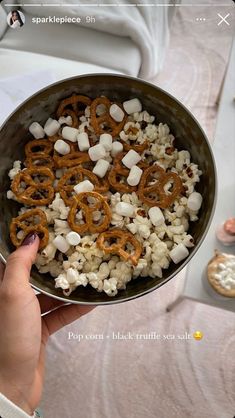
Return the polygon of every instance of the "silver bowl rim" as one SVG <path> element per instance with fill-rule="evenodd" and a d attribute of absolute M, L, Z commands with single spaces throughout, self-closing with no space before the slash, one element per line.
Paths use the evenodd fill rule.
<path fill-rule="evenodd" d="M 152 287 L 151 288 L 132 296 L 124 297 L 118 300 L 113 297 L 106 301 L 93 302 L 79 301 L 73 300 L 69 297 L 61 297 L 50 293 L 31 283 L 30 284 L 35 291 L 46 295 L 66 303 L 74 304 L 95 306 L 110 305 L 126 302 L 133 300 L 146 295 L 154 291 L 164 285 L 178 275 L 188 264 L 198 251 L 204 240 L 210 227 L 215 212 L 218 190 L 218 177 L 215 159 L 210 142 L 204 130 L 190 110 L 175 97 L 161 88 L 149 82 L 136 77 L 114 73 L 90 73 L 86 74 L 83 74 L 62 79 L 50 84 L 34 93 L 17 106 L 6 119 L 0 127 L 0 132 L 12 117 L 16 113 L 20 110 L 20 108 L 33 98 L 54 86 L 62 84 L 62 83 L 88 77 L 96 78 L 103 77 L 107 77 L 122 78 L 139 82 L 157 90 L 160 91 L 178 104 L 191 118 L 199 128 L 207 144 L 211 157 L 214 171 L 215 189 L 212 208 L 206 228 L 205 228 L 199 241 L 185 260 L 177 269 L 161 282 Z M 6 259 L 0 252 L 0 260 L 6 265 Z"/>

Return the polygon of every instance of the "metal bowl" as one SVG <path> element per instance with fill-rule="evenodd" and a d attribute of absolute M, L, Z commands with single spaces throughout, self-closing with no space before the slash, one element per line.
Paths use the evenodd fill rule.
<path fill-rule="evenodd" d="M 90 286 L 84 287 L 80 286 L 69 297 L 65 297 L 60 289 L 55 289 L 53 278 L 48 274 L 41 274 L 33 267 L 31 277 L 31 284 L 35 289 L 58 299 L 73 303 L 88 304 L 111 304 L 126 301 L 143 295 L 158 288 L 174 277 L 190 260 L 195 254 L 204 239 L 210 224 L 215 205 L 216 185 L 216 177 L 215 164 L 211 149 L 205 134 L 191 113 L 176 99 L 161 89 L 151 84 L 135 78 L 106 74 L 91 74 L 67 79 L 51 85 L 35 94 L 18 107 L 3 125 L 0 131 L 0 235 L 2 240 L 0 244 L 0 257 L 4 262 L 9 254 L 13 249 L 9 236 L 9 227 L 12 217 L 17 216 L 17 212 L 20 206 L 16 202 L 7 199 L 6 194 L 10 184 L 8 176 L 8 172 L 15 160 L 22 160 L 24 153 L 24 146 L 31 138 L 27 128 L 33 121 L 37 121 L 43 125 L 49 116 L 54 113 L 60 100 L 69 96 L 73 93 L 83 94 L 93 98 L 103 95 L 119 102 L 132 98 L 137 97 L 141 100 L 144 109 L 156 117 L 157 122 L 167 123 L 176 139 L 176 148 L 190 151 L 194 163 L 198 164 L 203 173 L 197 189 L 203 196 L 203 203 L 201 208 L 199 221 L 190 225 L 190 231 L 195 241 L 195 247 L 190 250 L 190 254 L 187 259 L 175 266 L 173 262 L 168 269 L 163 271 L 163 279 L 151 278 L 138 278 L 128 283 L 126 290 L 120 290 L 115 297 L 109 297 L 104 293 L 99 293 Z"/>

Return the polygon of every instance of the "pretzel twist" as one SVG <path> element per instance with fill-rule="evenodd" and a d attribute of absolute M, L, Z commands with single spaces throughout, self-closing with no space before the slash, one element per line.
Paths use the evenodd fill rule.
<path fill-rule="evenodd" d="M 106 200 L 103 196 L 96 192 L 84 192 L 80 193 L 73 198 L 74 200 L 69 212 L 68 217 L 68 223 L 72 229 L 80 234 L 88 232 L 93 233 L 99 233 L 105 231 L 109 226 L 111 219 L 111 210 Z M 98 225 L 93 219 L 93 212 L 97 210 L 102 211 L 103 213 L 103 218 Z M 84 222 L 79 224 L 77 221 L 76 216 L 79 211 L 82 211 Z M 89 199 L 93 200 L 95 204 L 89 204 Z"/>
<path fill-rule="evenodd" d="M 126 114 L 125 116 L 121 122 L 117 122 L 110 116 L 109 111 L 111 104 L 112 104 L 110 100 L 106 97 L 99 97 L 95 99 L 91 102 L 90 110 L 91 124 L 94 130 L 97 135 L 101 135 L 103 133 L 109 133 L 114 137 L 118 135 L 123 128 L 127 118 Z M 97 115 L 97 106 L 101 104 L 103 104 L 106 108 L 106 109 L 102 115 L 98 116 Z"/>
<path fill-rule="evenodd" d="M 140 181 L 137 194 L 140 200 L 144 203 L 151 207 L 157 206 L 163 209 L 167 208 L 173 203 L 177 196 L 181 193 L 183 189 L 182 182 L 180 178 L 176 173 L 172 172 L 166 172 L 163 168 L 156 164 L 146 169 L 143 174 Z M 172 190 L 166 192 L 163 187 L 169 182 L 172 182 Z M 149 184 L 150 180 L 155 182 L 153 184 Z"/>
<path fill-rule="evenodd" d="M 54 153 L 54 158 L 53 156 L 57 168 L 69 168 L 77 166 L 85 162 L 89 162 L 91 161 L 89 156 L 88 153 L 86 153 L 78 151 L 75 151 L 63 156 L 59 156 L 55 154 Z"/>
<path fill-rule="evenodd" d="M 12 242 L 15 247 L 19 247 L 22 243 L 26 237 L 28 235 L 33 232 L 37 233 L 40 239 L 39 249 L 45 248 L 48 243 L 49 239 L 49 234 L 47 226 L 47 219 L 45 214 L 42 210 L 38 209 L 32 209 L 17 217 L 12 219 L 10 226 L 10 237 Z M 17 235 L 19 231 L 23 231 L 22 237 L 18 238 Z"/>
<path fill-rule="evenodd" d="M 127 177 L 129 176 L 130 170 L 123 166 L 123 165 L 121 161 L 123 157 L 124 157 L 126 153 L 125 152 L 121 152 L 117 154 L 117 155 L 114 159 L 113 166 L 108 175 L 108 179 L 110 184 L 112 188 L 119 192 L 124 193 L 131 193 L 135 191 L 137 191 L 137 186 L 130 186 L 127 182 Z M 137 164 L 140 168 L 145 169 L 147 168 L 147 164 L 142 161 Z"/>
<path fill-rule="evenodd" d="M 75 194 L 74 190 L 74 186 L 86 179 L 90 180 L 94 186 L 94 190 L 99 193 L 103 193 L 109 190 L 109 185 L 106 179 L 100 179 L 91 171 L 86 169 L 81 166 L 77 167 L 74 167 L 66 171 L 66 172 L 60 179 L 57 186 L 57 189 L 59 192 L 66 205 L 71 206 L 74 200 L 73 197 Z"/>
<path fill-rule="evenodd" d="M 54 175 L 50 169 L 46 167 L 35 167 L 33 168 L 28 168 L 25 170 L 19 172 L 14 178 L 11 185 L 11 191 L 15 194 L 17 201 L 29 206 L 40 206 L 50 204 L 54 197 L 54 193 L 53 182 L 55 178 Z"/>
<path fill-rule="evenodd" d="M 50 155 L 53 149 L 53 145 L 48 141 L 45 139 L 34 139 L 36 140 L 29 141 L 25 146 L 25 154 L 27 157 L 31 157 L 33 155 L 39 154 L 43 154 Z"/>
<path fill-rule="evenodd" d="M 97 246 L 107 254 L 116 254 L 123 258 L 126 261 L 131 261 L 132 264 L 136 266 L 140 257 L 142 250 L 141 244 L 130 232 L 119 229 L 113 229 L 104 232 L 100 234 L 96 242 Z M 128 243 L 134 247 L 134 253 L 128 252 L 125 248 Z M 108 240 L 116 240 L 116 242 L 109 245 L 105 245 Z"/>
<path fill-rule="evenodd" d="M 79 105 L 83 105 L 83 107 L 91 106 L 90 105 L 92 100 L 88 97 L 83 95 L 73 95 L 63 100 L 62 100 L 57 110 L 57 118 L 62 117 L 60 116 L 70 115 L 73 120 L 74 114 L 76 117 L 84 114 L 84 110 L 79 109 Z M 69 108 L 72 107 L 72 110 Z M 72 115 L 71 111 L 72 112 L 74 113 Z"/>

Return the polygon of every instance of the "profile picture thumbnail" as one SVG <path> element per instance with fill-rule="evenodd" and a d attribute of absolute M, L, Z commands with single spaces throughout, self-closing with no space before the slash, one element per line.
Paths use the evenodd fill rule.
<path fill-rule="evenodd" d="M 13 29 L 18 29 L 22 27 L 25 23 L 25 17 L 23 13 L 21 11 L 17 10 L 13 10 L 8 14 L 7 18 L 7 22 L 9 26 Z"/>

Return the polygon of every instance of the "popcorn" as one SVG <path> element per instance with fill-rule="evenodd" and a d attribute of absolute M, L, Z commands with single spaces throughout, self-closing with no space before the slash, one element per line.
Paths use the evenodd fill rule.
<path fill-rule="evenodd" d="M 63 262 L 63 269 L 67 271 L 71 266 L 79 271 L 82 270 L 84 265 L 86 261 L 86 259 L 83 254 L 82 254 L 77 251 L 74 251 L 68 258 L 68 260 L 64 261 Z"/>
<path fill-rule="evenodd" d="M 106 262 L 104 262 L 100 264 L 98 273 L 97 274 L 98 277 L 103 280 L 109 277 L 110 272 L 110 268 L 108 263 Z"/>
<path fill-rule="evenodd" d="M 71 229 L 69 226 L 68 222 L 64 220 L 59 219 L 55 219 L 54 222 L 54 227 L 55 235 L 65 235 L 69 233 L 70 233 Z"/>
<path fill-rule="evenodd" d="M 44 274 L 46 273 L 50 273 L 51 276 L 55 278 L 56 277 L 60 274 L 62 273 L 63 269 L 62 270 L 62 265 L 56 260 L 55 259 L 51 261 L 45 265 L 41 265 L 41 264 L 37 262 L 37 260 L 41 260 L 38 258 L 37 257 L 36 262 L 35 264 L 38 269 L 40 273 Z"/>
<path fill-rule="evenodd" d="M 8 175 L 12 181 L 16 175 L 21 171 L 21 161 L 18 160 L 13 163 L 13 168 L 9 171 Z"/>
<path fill-rule="evenodd" d="M 56 141 L 54 145 L 54 148 L 59 154 L 64 155 L 68 154 L 70 151 L 70 146 L 64 141 L 59 139 L 59 140 Z"/>
<path fill-rule="evenodd" d="M 135 112 L 133 115 L 134 120 L 140 122 L 144 121 L 144 123 L 145 121 L 148 127 L 148 124 L 152 124 L 154 122 L 155 118 L 155 117 L 150 115 L 147 111 L 143 111 L 141 112 Z"/>
<path fill-rule="evenodd" d="M 127 114 L 132 114 L 137 112 L 141 112 L 142 108 L 142 105 L 139 99 L 137 98 L 136 98 L 126 101 L 123 102 L 123 107 Z"/>
<path fill-rule="evenodd" d="M 137 225 L 134 223 L 130 223 L 126 225 L 127 229 L 133 234 L 136 234 L 138 229 Z"/>
<path fill-rule="evenodd" d="M 78 129 L 71 127 L 67 126 L 62 129 L 62 133 L 61 133 L 63 138 L 67 140 L 72 142 L 76 142 L 77 141 L 77 137 L 79 132 Z"/>
<path fill-rule="evenodd" d="M 57 248 L 53 245 L 54 244 L 49 242 L 49 244 L 43 249 L 41 255 L 42 253 L 42 257 L 45 257 L 48 261 L 52 261 L 54 259 Z"/>
<path fill-rule="evenodd" d="M 103 281 L 99 278 L 97 274 L 93 273 L 90 273 L 86 275 L 89 277 L 89 284 L 98 291 L 99 291 L 99 292 L 103 290 Z"/>
<path fill-rule="evenodd" d="M 64 117 L 66 116 L 61 116 L 58 121 L 58 122 L 60 125 L 65 124 L 69 126 L 72 126 L 73 120 L 72 122 L 72 117 L 70 116 Z"/>
<path fill-rule="evenodd" d="M 153 262 L 151 266 L 151 270 L 150 275 L 155 277 L 162 278 L 162 269 L 160 265 L 156 262 Z"/>
<path fill-rule="evenodd" d="M 52 136 L 56 134 L 60 128 L 60 126 L 59 122 L 51 118 L 49 118 L 46 122 L 44 126 L 44 132 L 45 132 L 47 136 Z"/>
<path fill-rule="evenodd" d="M 120 138 L 124 141 L 130 140 L 131 141 L 135 141 L 135 140 L 142 143 L 143 135 L 140 125 L 138 122 L 134 122 L 128 121 L 124 126 L 123 131 L 120 132 Z"/>
<path fill-rule="evenodd" d="M 70 208 L 65 206 L 64 200 L 60 198 L 60 194 L 58 193 L 57 192 L 55 198 L 53 201 L 48 207 L 54 211 L 59 213 L 59 218 L 62 219 L 67 219 Z"/>
<path fill-rule="evenodd" d="M 118 291 L 117 290 L 117 279 L 112 277 L 109 279 L 105 279 L 103 283 L 103 289 L 105 293 L 109 296 L 114 296 L 116 295 Z"/>
<path fill-rule="evenodd" d="M 33 122 L 29 127 L 29 132 L 33 135 L 35 139 L 41 139 L 45 137 L 45 133 L 44 130 L 41 125 L 37 122 Z"/>
<path fill-rule="evenodd" d="M 12 200 L 17 200 L 15 194 L 10 190 L 8 190 L 7 193 L 7 199 Z"/>
<path fill-rule="evenodd" d="M 116 122 L 120 122 L 122 121 L 124 117 L 124 113 L 122 109 L 116 104 L 112 104 L 110 107 L 109 111 L 110 115 Z"/>

